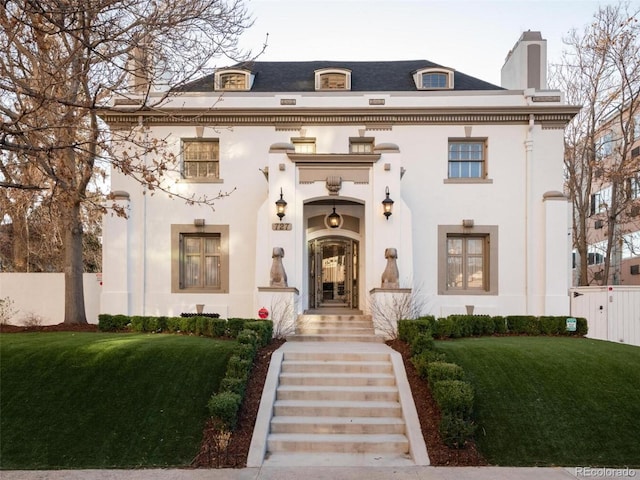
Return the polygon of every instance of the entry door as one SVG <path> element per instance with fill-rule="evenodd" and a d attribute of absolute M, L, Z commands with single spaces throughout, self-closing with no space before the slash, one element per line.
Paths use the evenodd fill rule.
<path fill-rule="evenodd" d="M 358 248 L 358 242 L 347 238 L 335 237 L 316 239 L 309 242 L 310 265 L 310 308 L 329 308 L 333 307 L 352 308 L 358 308 L 358 280 L 357 276 Z"/>

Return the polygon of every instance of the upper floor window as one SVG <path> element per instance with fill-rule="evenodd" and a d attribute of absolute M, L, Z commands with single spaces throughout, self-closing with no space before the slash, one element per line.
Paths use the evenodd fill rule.
<path fill-rule="evenodd" d="M 611 203 L 612 191 L 611 187 L 605 187 L 605 188 L 591 195 L 590 208 L 590 214 L 592 215 L 605 212 Z"/>
<path fill-rule="evenodd" d="M 351 90 L 351 71 L 346 69 L 321 69 L 315 71 L 315 90 Z"/>
<path fill-rule="evenodd" d="M 312 154 L 316 153 L 316 139 L 312 137 L 300 137 L 296 138 L 292 138 L 291 141 L 295 149 L 295 153 L 300 154 Z"/>
<path fill-rule="evenodd" d="M 482 140 L 450 140 L 448 146 L 448 178 L 479 178 L 481 179 L 486 177 L 485 150 L 486 143 Z"/>
<path fill-rule="evenodd" d="M 349 152 L 359 154 L 368 154 L 373 153 L 374 145 L 374 139 L 371 137 L 353 137 L 349 139 Z"/>
<path fill-rule="evenodd" d="M 217 139 L 207 140 L 187 140 L 183 139 L 183 177 L 187 179 L 219 179 L 219 143 Z"/>
<path fill-rule="evenodd" d="M 243 70 L 220 70 L 215 73 L 215 90 L 236 91 L 245 91 L 250 90 L 253 82 L 253 76 L 249 71 Z"/>
<path fill-rule="evenodd" d="M 640 114 L 633 116 L 634 126 L 634 139 L 636 140 L 640 139 Z"/>
<path fill-rule="evenodd" d="M 441 68 L 427 68 L 415 72 L 414 77 L 414 81 L 418 90 L 446 90 L 453 89 L 454 85 L 454 75 L 452 70 Z"/>
<path fill-rule="evenodd" d="M 598 151 L 601 157 L 605 157 L 611 155 L 613 152 L 613 137 L 612 133 L 608 133 L 599 138 L 598 143 Z"/>

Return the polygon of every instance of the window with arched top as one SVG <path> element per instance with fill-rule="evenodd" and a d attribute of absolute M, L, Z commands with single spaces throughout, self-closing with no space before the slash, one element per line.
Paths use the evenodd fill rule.
<path fill-rule="evenodd" d="M 433 68 L 418 70 L 414 75 L 414 81 L 418 90 L 449 90 L 454 88 L 454 76 L 452 70 L 440 68 L 435 69 Z"/>
<path fill-rule="evenodd" d="M 215 89 L 225 91 L 246 91 L 250 90 L 253 82 L 253 76 L 249 71 L 241 70 L 222 70 L 215 73 Z"/>
<path fill-rule="evenodd" d="M 315 71 L 315 90 L 351 90 L 351 74 L 350 70 L 342 69 L 323 69 Z"/>

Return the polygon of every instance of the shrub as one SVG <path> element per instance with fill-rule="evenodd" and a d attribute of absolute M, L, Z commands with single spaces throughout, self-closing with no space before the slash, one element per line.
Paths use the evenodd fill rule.
<path fill-rule="evenodd" d="M 504 317 L 500 316 L 495 316 L 497 317 L 493 317 L 494 329 L 494 333 L 501 334 L 506 334 L 507 332 L 507 323 Z"/>
<path fill-rule="evenodd" d="M 473 407 L 474 394 L 472 386 L 467 382 L 456 380 L 442 380 L 435 383 L 431 386 L 433 395 L 436 402 L 440 408 L 443 414 L 447 413 L 460 416 L 463 418 L 470 418 Z"/>
<path fill-rule="evenodd" d="M 452 448 L 459 448 L 464 447 L 465 443 L 472 437 L 475 431 L 475 425 L 470 420 L 466 420 L 461 417 L 447 413 L 442 415 L 439 427 L 440 434 L 443 441 L 446 445 Z"/>
<path fill-rule="evenodd" d="M 450 317 L 446 318 L 439 318 L 436 324 L 435 336 L 442 339 L 449 338 L 460 338 L 462 335 L 460 327 L 460 323 L 456 322 L 453 318 Z"/>
<path fill-rule="evenodd" d="M 227 323 L 226 319 L 214 318 L 209 319 L 211 335 L 215 338 L 225 337 L 227 330 Z"/>
<path fill-rule="evenodd" d="M 513 333 L 533 335 L 538 335 L 540 332 L 539 321 L 537 317 L 533 316 L 506 316 L 507 328 L 509 333 Z"/>
<path fill-rule="evenodd" d="M 157 322 L 157 331 L 163 332 L 168 330 L 167 326 L 168 320 L 169 319 L 165 316 L 160 316 L 156 318 Z"/>
<path fill-rule="evenodd" d="M 577 322 L 577 326 L 575 334 L 582 336 L 583 336 L 587 335 L 588 331 L 588 323 L 586 318 L 580 317 L 576 318 Z"/>
<path fill-rule="evenodd" d="M 181 317 L 168 317 L 166 323 L 167 327 L 166 327 L 168 332 L 174 333 L 180 331 L 181 327 L 182 319 Z"/>
<path fill-rule="evenodd" d="M 228 391 L 223 391 L 212 396 L 208 402 L 207 406 L 211 417 L 215 418 L 231 431 L 236 428 L 237 416 L 242 397 L 236 393 Z"/>
<path fill-rule="evenodd" d="M 241 318 L 228 318 L 227 322 L 229 333 L 230 338 L 236 338 L 240 332 L 244 329 L 244 325 L 248 320 Z"/>
<path fill-rule="evenodd" d="M 234 349 L 233 354 L 238 356 L 242 359 L 245 359 L 253 362 L 257 351 L 255 345 L 249 344 L 240 344 Z"/>
<path fill-rule="evenodd" d="M 220 391 L 232 392 L 240 396 L 240 397 L 244 397 L 246 387 L 247 383 L 247 378 L 241 378 L 225 377 L 221 382 Z"/>
<path fill-rule="evenodd" d="M 244 329 L 239 333 L 237 335 L 237 340 L 239 344 L 245 344 L 250 345 L 256 349 L 258 348 L 258 336 L 256 332 L 248 329 Z"/>
<path fill-rule="evenodd" d="M 226 372 L 225 377 L 238 378 L 245 378 L 247 377 L 252 365 L 252 360 L 244 359 L 237 355 L 232 355 L 229 359 Z"/>
<path fill-rule="evenodd" d="M 566 320 L 566 317 L 543 316 L 539 317 L 539 321 L 540 333 L 543 335 L 557 335 L 563 332 Z"/>
<path fill-rule="evenodd" d="M 417 355 L 425 351 L 432 350 L 434 346 L 434 342 L 431 333 L 420 333 L 414 337 L 410 344 L 411 354 L 413 355 Z"/>
<path fill-rule="evenodd" d="M 435 323 L 435 317 L 431 316 L 426 316 L 415 319 L 403 319 L 398 321 L 398 339 L 407 343 L 411 343 L 414 337 L 421 333 L 430 333 L 434 331 Z"/>
<path fill-rule="evenodd" d="M 119 314 L 118 315 L 100 314 L 99 317 L 99 324 L 98 326 L 101 331 L 116 331 L 125 330 L 131 321 L 130 317 L 125 315 Z"/>
<path fill-rule="evenodd" d="M 209 322 L 209 318 L 202 316 L 194 316 L 193 319 L 195 322 L 193 333 L 200 336 L 212 337 Z"/>
<path fill-rule="evenodd" d="M 427 350 L 417 355 L 412 356 L 411 360 L 417 372 L 422 379 L 427 379 L 428 372 L 428 365 L 433 362 L 441 362 L 445 360 L 445 354 L 431 350 Z"/>
<path fill-rule="evenodd" d="M 180 331 L 184 333 L 195 333 L 196 329 L 196 319 L 195 315 L 190 317 L 181 317 L 180 320 Z"/>
<path fill-rule="evenodd" d="M 430 384 L 433 385 L 438 381 L 447 380 L 463 380 L 464 374 L 464 370 L 458 364 L 443 362 L 432 362 L 427 365 L 427 378 Z"/>
<path fill-rule="evenodd" d="M 258 321 L 245 322 L 245 328 L 254 331 L 258 336 L 258 348 L 263 347 L 269 344 L 272 338 L 273 334 L 273 322 L 266 320 L 258 320 Z"/>

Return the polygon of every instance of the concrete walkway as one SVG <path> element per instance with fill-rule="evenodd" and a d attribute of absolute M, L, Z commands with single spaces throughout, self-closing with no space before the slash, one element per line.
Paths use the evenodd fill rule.
<path fill-rule="evenodd" d="M 257 468 L 233 469 L 196 469 L 96 470 L 21 471 L 0 471 L 0 479 L 5 480 L 297 480 L 305 477 L 322 480 L 354 480 L 358 479 L 375 480 L 542 480 L 565 480 L 589 478 L 605 479 L 634 478 L 640 479 L 640 470 L 583 468 L 534 468 L 482 467 L 365 467 L 263 467 Z"/>

